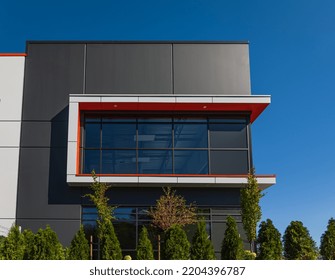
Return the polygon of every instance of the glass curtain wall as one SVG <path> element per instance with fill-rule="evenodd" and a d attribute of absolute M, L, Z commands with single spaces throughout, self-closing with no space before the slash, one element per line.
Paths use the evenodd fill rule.
<path fill-rule="evenodd" d="M 84 114 L 82 119 L 81 158 L 81 173 L 90 174 L 93 168 L 97 174 L 207 174 L 244 174 L 248 173 L 250 162 L 250 156 L 248 136 L 248 117 L 205 117 L 201 118 L 183 117 L 169 117 L 125 118 L 106 115 L 92 114 Z"/>

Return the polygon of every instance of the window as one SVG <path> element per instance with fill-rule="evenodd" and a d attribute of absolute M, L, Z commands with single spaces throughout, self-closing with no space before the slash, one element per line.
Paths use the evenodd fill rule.
<path fill-rule="evenodd" d="M 243 116 L 232 118 L 223 116 L 218 118 L 174 116 L 169 116 L 156 118 L 152 116 L 144 117 L 132 117 L 126 118 L 103 114 L 83 113 L 82 119 L 81 162 L 81 173 L 90 174 L 93 168 L 97 174 L 231 174 L 246 174 L 249 169 L 248 118 Z"/>

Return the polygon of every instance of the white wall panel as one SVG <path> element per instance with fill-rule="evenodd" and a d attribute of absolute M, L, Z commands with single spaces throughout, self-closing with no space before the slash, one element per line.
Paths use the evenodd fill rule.
<path fill-rule="evenodd" d="M 22 112 L 22 102 L 24 69 L 24 65 L 25 57 L 4 57 L 0 56 L 0 120 L 16 120 L 20 121 Z"/>
<path fill-rule="evenodd" d="M 0 224 L 0 234 L 4 234 L 3 229 L 10 228 L 15 221 L 16 215 L 17 188 L 18 178 L 19 152 L 22 109 L 23 84 L 24 78 L 24 67 L 25 57 L 19 56 L 0 56 L 0 142 Z"/>
<path fill-rule="evenodd" d="M 20 131 L 21 123 L 18 121 L 9 122 L 7 121 L 0 121 L 0 136 L 1 134 L 0 141 L 0 147 L 19 147 L 20 141 Z"/>
<path fill-rule="evenodd" d="M 17 192 L 18 163 L 19 159 L 19 148 L 0 148 L 0 177 L 1 181 L 0 186 L 0 219 L 5 218 L 10 218 L 15 219 L 16 208 Z"/>

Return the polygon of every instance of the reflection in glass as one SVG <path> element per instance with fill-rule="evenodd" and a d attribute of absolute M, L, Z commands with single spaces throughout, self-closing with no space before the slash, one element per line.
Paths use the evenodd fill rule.
<path fill-rule="evenodd" d="M 131 124 L 127 123 L 119 124 L 121 123 L 103 123 L 102 126 L 102 148 L 136 148 L 136 125 L 135 123 Z"/>
<path fill-rule="evenodd" d="M 151 124 L 153 123 L 147 124 L 149 123 L 141 124 L 139 122 L 138 127 L 138 148 L 172 148 L 172 125 L 171 123 L 167 124 L 162 123 L 160 124 Z"/>
<path fill-rule="evenodd" d="M 208 136 L 207 135 L 207 124 L 199 124 L 181 123 L 177 123 L 179 124 L 174 124 L 174 147 L 177 148 L 207 148 L 208 144 L 207 143 Z"/>
<path fill-rule="evenodd" d="M 138 170 L 139 174 L 172 174 L 172 152 L 169 150 L 139 150 L 138 153 Z"/>
<path fill-rule="evenodd" d="M 84 150 L 84 173 L 86 174 L 90 174 L 92 171 L 93 169 L 98 175 L 100 172 L 100 150 Z"/>
<path fill-rule="evenodd" d="M 101 124 L 99 123 L 86 123 L 85 126 L 85 140 L 84 142 L 85 148 L 100 148 L 100 132 Z"/>
<path fill-rule="evenodd" d="M 174 173 L 177 174 L 208 174 L 208 154 L 207 150 L 175 150 L 174 153 Z"/>
<path fill-rule="evenodd" d="M 136 150 L 102 150 L 102 173 L 105 174 L 136 174 Z"/>

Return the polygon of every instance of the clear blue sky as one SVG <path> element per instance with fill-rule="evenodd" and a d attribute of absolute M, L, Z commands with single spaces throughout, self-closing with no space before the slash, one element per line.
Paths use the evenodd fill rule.
<path fill-rule="evenodd" d="M 266 196 L 262 199 L 263 219 L 271 218 L 282 234 L 291 220 L 301 220 L 318 243 L 330 217 L 335 217 L 335 109 L 335 1 L 331 0 L 149 0 L 74 1 L 70 0 L 45 1 L 35 1 L 10 0 L 1 2 L 0 17 L 0 52 L 25 52 L 25 40 L 248 40 L 250 44 L 251 80 L 253 94 L 272 94 L 272 103 L 253 125 L 253 153 L 257 174 L 276 174 L 278 184 L 266 190 Z"/>

